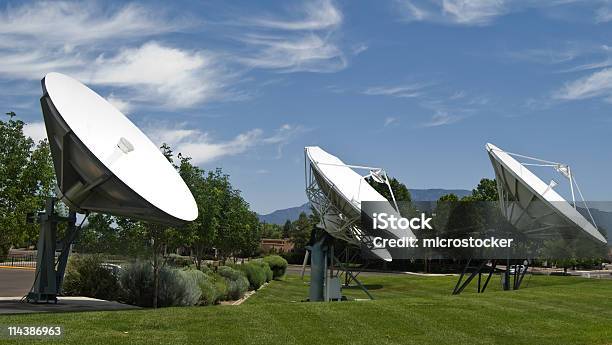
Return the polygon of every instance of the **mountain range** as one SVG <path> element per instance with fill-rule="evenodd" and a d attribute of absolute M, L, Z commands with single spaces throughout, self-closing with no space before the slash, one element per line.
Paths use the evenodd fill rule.
<path fill-rule="evenodd" d="M 300 214 L 304 212 L 309 215 L 311 214 L 310 206 L 308 202 L 300 206 L 277 210 L 265 215 L 258 215 L 260 221 L 272 224 L 277 224 L 282 225 L 288 220 L 293 221 L 297 220 Z M 472 194 L 471 191 L 462 189 L 410 189 L 410 193 L 413 201 L 418 202 L 437 201 L 441 196 L 452 193 L 460 197 Z"/>

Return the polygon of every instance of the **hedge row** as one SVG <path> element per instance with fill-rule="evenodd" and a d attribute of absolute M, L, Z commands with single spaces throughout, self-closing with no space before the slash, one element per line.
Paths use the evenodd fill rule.
<path fill-rule="evenodd" d="M 178 269 L 166 266 L 160 267 L 159 278 L 158 307 L 172 306 L 207 305 L 215 304 L 227 300 L 236 300 L 242 298 L 248 289 L 255 290 L 260 288 L 264 283 L 283 276 L 287 267 L 287 262 L 281 257 L 274 255 L 261 259 L 253 260 L 245 264 L 219 267 L 215 273 L 205 265 L 199 271 L 191 266 Z M 64 294 L 69 295 L 77 295 L 119 301 L 144 307 L 152 306 L 154 288 L 153 269 L 149 262 L 136 262 L 126 265 L 117 274 L 104 265 L 101 256 L 89 256 L 83 257 L 75 256 L 70 260 L 64 284 Z"/>

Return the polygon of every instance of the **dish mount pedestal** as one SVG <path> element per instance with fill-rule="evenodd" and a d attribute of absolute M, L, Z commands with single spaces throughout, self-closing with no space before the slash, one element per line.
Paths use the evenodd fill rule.
<path fill-rule="evenodd" d="M 325 301 L 344 300 L 345 296 L 342 296 L 340 278 L 344 274 L 344 286 L 348 287 L 351 282 L 355 282 L 358 287 L 363 290 L 369 299 L 374 299 L 365 286 L 358 280 L 357 275 L 349 267 L 349 262 L 342 263 L 334 254 L 334 238 L 322 230 L 315 228 L 313 234 L 310 245 L 306 247 L 307 251 L 307 256 L 304 263 L 305 266 L 309 255 L 311 264 L 310 275 L 309 301 Z"/>
<path fill-rule="evenodd" d="M 76 212 L 70 211 L 68 217 L 64 217 L 57 214 L 55 210 L 56 198 L 47 198 L 45 210 L 43 213 L 39 213 L 38 220 L 40 224 L 40 235 L 37 248 L 37 261 L 35 278 L 35 282 L 27 296 L 27 302 L 32 303 L 57 303 L 57 297 L 61 292 L 62 285 L 68 257 L 71 250 L 72 244 L 78 235 L 81 226 L 76 226 Z M 57 225 L 62 222 L 68 223 L 65 235 L 59 242 L 58 247 L 57 234 Z M 56 251 L 60 252 L 56 262 Z"/>

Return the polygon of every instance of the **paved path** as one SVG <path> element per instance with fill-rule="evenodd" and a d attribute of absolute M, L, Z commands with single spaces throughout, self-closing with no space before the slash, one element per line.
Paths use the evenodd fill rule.
<path fill-rule="evenodd" d="M 0 297 L 23 296 L 28 293 L 34 281 L 35 271 L 28 269 L 14 269 L 0 268 Z"/>
<path fill-rule="evenodd" d="M 140 309 L 139 307 L 116 302 L 96 299 L 85 297 L 59 297 L 59 302 L 56 304 L 31 304 L 20 301 L 20 297 L 0 297 L 0 314 L 17 314 L 32 313 L 55 312 L 74 312 L 110 310 L 123 310 Z"/>

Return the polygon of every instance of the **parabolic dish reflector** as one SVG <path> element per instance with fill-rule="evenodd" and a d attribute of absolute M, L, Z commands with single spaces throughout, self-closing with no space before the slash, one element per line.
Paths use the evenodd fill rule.
<path fill-rule="evenodd" d="M 197 218 L 198 212 L 194 198 L 184 181 L 155 144 L 123 114 L 102 97 L 75 79 L 59 73 L 48 73 L 42 81 L 43 93 L 41 103 L 46 129 L 51 149 L 58 185 L 58 197 L 72 208 L 81 211 L 93 211 L 169 224 L 179 225 Z"/>
<path fill-rule="evenodd" d="M 486 143 L 486 148 L 494 168 L 500 200 L 500 208 L 507 220 L 519 230 L 545 237 L 553 238 L 561 234 L 578 235 L 584 235 L 599 242 L 606 243 L 604 236 L 579 212 L 554 190 L 554 185 L 549 185 L 542 180 L 509 154 L 492 144 Z"/>
<path fill-rule="evenodd" d="M 391 254 L 385 248 L 372 248 L 368 243 L 374 234 L 365 233 L 360 227 L 361 215 L 361 201 L 371 201 L 380 202 L 380 211 L 399 216 L 399 212 L 395 210 L 386 198 L 379 193 L 359 174 L 339 159 L 317 146 L 305 147 L 305 155 L 314 179 L 313 183 L 307 183 L 307 191 L 309 199 L 321 217 L 323 229 L 335 237 L 354 244 L 366 245 L 372 254 L 387 261 L 392 261 Z M 386 238 L 416 237 L 410 230 L 397 229 L 386 231 Z"/>

